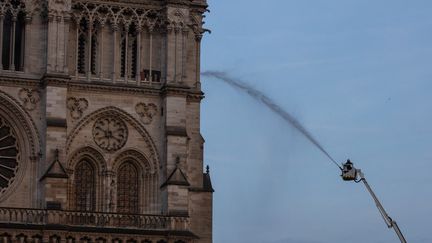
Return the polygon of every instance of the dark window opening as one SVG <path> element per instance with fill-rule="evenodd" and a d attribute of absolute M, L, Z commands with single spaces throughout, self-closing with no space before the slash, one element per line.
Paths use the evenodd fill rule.
<path fill-rule="evenodd" d="M 130 65 L 129 63 L 130 70 L 129 74 L 130 74 L 129 78 L 134 78 L 136 77 L 137 69 L 137 43 L 137 31 L 135 25 L 132 25 L 128 34 L 128 47 L 130 58 Z"/>
<path fill-rule="evenodd" d="M 12 14 L 9 12 L 7 12 L 4 18 L 3 23 L 3 40 L 2 55 L 2 59 L 3 69 L 8 70 L 9 70 L 10 66 L 10 60 L 11 54 L 10 56 L 11 42 L 12 20 Z"/>
<path fill-rule="evenodd" d="M 5 15 L 3 21 L 3 36 L 2 55 L 1 59 L 4 71 L 5 70 L 22 71 L 24 64 L 24 40 L 25 20 L 25 16 L 23 12 L 19 12 L 15 19 L 12 14 L 9 10 Z"/>
<path fill-rule="evenodd" d="M 117 189 L 117 212 L 122 213 L 138 213 L 139 209 L 138 208 L 138 198 L 139 194 L 138 185 L 138 173 L 136 168 L 131 162 L 126 162 L 119 168 L 117 182 L 118 182 Z"/>
<path fill-rule="evenodd" d="M 79 74 L 85 74 L 86 72 L 86 54 L 87 34 L 87 21 L 84 19 L 80 21 L 79 26 L 76 26 L 80 29 L 78 31 L 77 56 L 77 70 Z"/>
<path fill-rule="evenodd" d="M 161 78 L 161 71 L 157 70 L 152 70 L 150 76 L 150 70 L 146 69 L 144 69 L 141 73 L 141 80 L 145 81 L 160 82 Z"/>
<path fill-rule="evenodd" d="M 15 56 L 14 60 L 15 70 L 17 71 L 21 71 L 23 70 L 24 58 L 24 38 L 25 22 L 25 18 L 24 13 L 20 12 L 17 17 L 16 27 L 15 32 L 15 51 L 14 56 Z"/>
<path fill-rule="evenodd" d="M 84 160 L 79 163 L 76 167 L 75 174 L 75 206 L 76 210 L 83 211 L 95 211 L 95 172 L 92 166 L 89 162 Z"/>
<path fill-rule="evenodd" d="M 137 40 L 135 36 L 131 36 L 128 38 L 132 41 L 129 42 L 129 50 L 131 50 L 130 56 L 131 58 L 130 66 L 131 70 L 130 74 L 130 78 L 134 78 L 136 77 L 137 63 Z"/>
<path fill-rule="evenodd" d="M 124 33 L 124 31 L 122 31 L 121 38 L 121 56 L 120 60 L 121 64 L 120 76 L 123 77 L 125 76 L 125 72 L 126 68 L 125 66 L 126 50 L 126 39 Z"/>
<path fill-rule="evenodd" d="M 91 61 L 91 73 L 94 75 L 96 75 L 97 66 L 96 68 L 97 52 L 98 42 L 97 37 L 97 33 L 95 33 L 92 35 L 91 44 L 91 57 L 90 55 Z"/>

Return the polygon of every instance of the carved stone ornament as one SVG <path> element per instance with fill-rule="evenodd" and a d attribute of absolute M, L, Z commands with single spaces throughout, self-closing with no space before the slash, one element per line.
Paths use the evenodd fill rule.
<path fill-rule="evenodd" d="M 23 103 L 24 107 L 28 110 L 31 111 L 35 109 L 37 104 L 40 100 L 39 92 L 36 90 L 33 89 L 21 88 L 18 94 L 19 98 Z"/>
<path fill-rule="evenodd" d="M 49 14 L 54 15 L 61 15 L 71 10 L 71 0 L 48 0 L 48 10 Z"/>
<path fill-rule="evenodd" d="M 88 108 L 88 101 L 84 98 L 79 98 L 71 97 L 67 99 L 67 107 L 70 113 L 70 116 L 74 119 L 78 119 L 82 116 L 84 111 Z"/>
<path fill-rule="evenodd" d="M 113 28 L 114 27 L 122 23 L 128 23 L 128 25 L 134 25 L 140 28 L 155 29 L 155 28 L 159 29 L 165 26 L 165 22 L 166 22 L 163 8 L 149 8 L 144 5 L 142 0 L 131 0 L 139 3 L 139 5 L 120 7 L 117 0 L 99 1 L 74 0 L 71 7 L 71 17 L 75 22 L 79 23 L 82 19 L 91 20 L 91 22 L 109 22 Z M 115 4 L 107 3 L 108 2 L 115 2 Z"/>
<path fill-rule="evenodd" d="M 128 130 L 126 124 L 121 120 L 113 116 L 105 117 L 100 118 L 94 123 L 93 130 L 93 137 L 96 144 L 101 148 L 109 152 L 115 151 L 123 147 L 127 141 L 128 135 Z"/>
<path fill-rule="evenodd" d="M 143 103 L 138 103 L 135 108 L 137 113 L 140 117 L 143 123 L 145 124 L 149 124 L 152 122 L 153 118 L 157 113 L 158 110 L 156 105 L 153 103 L 147 103 L 149 104 Z"/>
<path fill-rule="evenodd" d="M 16 174 L 19 167 L 20 155 L 19 147 L 18 146 L 16 136 L 11 126 L 4 121 L 0 116 L 0 179 L 0 193 L 3 193 L 7 189 L 14 179 Z"/>

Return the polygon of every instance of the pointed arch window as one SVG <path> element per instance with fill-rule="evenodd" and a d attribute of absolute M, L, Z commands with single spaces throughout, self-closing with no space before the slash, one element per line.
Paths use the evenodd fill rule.
<path fill-rule="evenodd" d="M 11 4 L 5 5 L 6 9 L 4 15 L 0 17 L 0 24 L 2 29 L 1 38 L 1 63 L 2 69 L 7 70 L 18 71 L 22 71 L 24 66 L 24 45 L 25 15 L 24 11 L 25 7 L 21 1 L 10 1 Z"/>
<path fill-rule="evenodd" d="M 139 211 L 138 202 L 139 198 L 138 181 L 138 172 L 136 167 L 130 162 L 126 162 L 121 165 L 118 171 L 117 186 L 117 211 L 120 213 L 138 213 Z"/>
<path fill-rule="evenodd" d="M 88 74 L 97 75 L 97 61 L 99 45 L 99 39 L 98 41 L 99 32 L 98 22 L 91 23 L 86 19 L 82 18 L 79 22 L 77 28 L 78 28 L 77 51 L 77 70 L 78 74 Z"/>
<path fill-rule="evenodd" d="M 136 77 L 137 71 L 137 50 L 138 46 L 137 37 L 137 30 L 135 25 L 131 24 L 130 26 L 124 26 L 121 33 L 121 43 L 120 49 L 121 53 L 120 66 L 120 77 L 130 79 Z"/>
<path fill-rule="evenodd" d="M 84 160 L 79 162 L 75 170 L 75 176 L 74 174 L 75 180 L 74 184 L 75 200 L 75 206 L 76 210 L 83 211 L 95 211 L 95 171 L 93 166 L 88 161 Z"/>
<path fill-rule="evenodd" d="M 88 27 L 86 19 L 82 19 L 79 23 L 78 37 L 77 58 L 77 69 L 79 74 L 85 74 L 86 72 L 86 48 Z"/>

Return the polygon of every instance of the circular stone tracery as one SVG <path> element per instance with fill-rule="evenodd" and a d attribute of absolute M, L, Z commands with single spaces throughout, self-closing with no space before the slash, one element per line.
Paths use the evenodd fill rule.
<path fill-rule="evenodd" d="M 94 124 L 93 129 L 93 135 L 95 143 L 101 148 L 110 152 L 115 151 L 123 147 L 127 140 L 128 132 L 126 124 L 121 120 L 115 117 L 102 117 L 97 120 Z"/>
<path fill-rule="evenodd" d="M 11 127 L 5 120 L 0 117 L 0 193 L 3 193 L 9 186 L 13 181 L 17 173 L 20 158 L 19 147 L 17 143 L 16 135 Z"/>

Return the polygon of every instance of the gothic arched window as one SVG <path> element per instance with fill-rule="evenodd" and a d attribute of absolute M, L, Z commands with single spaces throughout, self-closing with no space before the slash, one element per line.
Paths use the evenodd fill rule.
<path fill-rule="evenodd" d="M 118 171 L 117 182 L 117 211 L 120 213 L 138 213 L 138 200 L 139 196 L 138 185 L 138 172 L 135 166 L 130 162 L 126 162 L 121 165 Z"/>
<path fill-rule="evenodd" d="M 86 19 L 81 19 L 77 27 L 78 28 L 77 59 L 77 72 L 80 74 L 87 74 L 88 71 L 93 75 L 97 75 L 97 64 L 96 66 L 97 59 L 99 42 L 98 41 L 98 23 L 91 23 Z"/>
<path fill-rule="evenodd" d="M 75 209 L 81 211 L 95 211 L 95 193 L 96 195 L 95 188 L 96 188 L 95 183 L 95 171 L 92 165 L 88 161 L 84 160 L 79 162 L 75 170 L 74 175 L 75 179 L 74 183 L 75 199 Z"/>
<path fill-rule="evenodd" d="M 19 1 L 11 1 L 11 5 L 7 5 L 10 9 L 5 12 L 4 16 L 1 17 L 2 29 L 2 34 L 1 39 L 2 43 L 1 50 L 1 62 L 3 70 L 21 71 L 23 70 L 24 62 L 24 41 L 25 19 L 25 15 L 22 9 L 24 9 L 24 5 Z"/>
<path fill-rule="evenodd" d="M 79 22 L 78 29 L 79 27 L 78 33 L 77 54 L 77 69 L 79 74 L 85 74 L 86 72 L 86 49 L 87 43 L 86 45 L 87 39 L 87 35 L 88 29 L 87 22 L 84 18 Z"/>
<path fill-rule="evenodd" d="M 121 44 L 120 49 L 121 53 L 120 66 L 120 77 L 125 77 L 126 74 L 128 78 L 135 78 L 137 73 L 137 43 L 137 31 L 136 26 L 132 24 L 131 26 L 125 27 L 122 29 L 121 36 Z"/>

